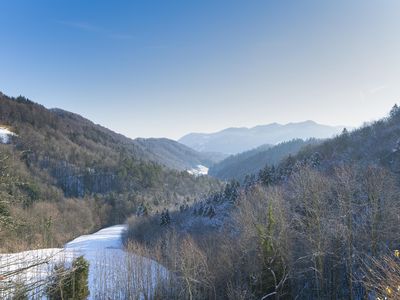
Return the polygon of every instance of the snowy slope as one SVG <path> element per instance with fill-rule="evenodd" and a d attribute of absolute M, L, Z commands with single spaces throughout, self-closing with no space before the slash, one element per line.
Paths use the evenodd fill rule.
<path fill-rule="evenodd" d="M 90 295 L 89 299 L 133 299 L 144 298 L 154 293 L 156 282 L 168 276 L 165 268 L 153 261 L 122 250 L 122 243 L 121 236 L 126 229 L 126 225 L 117 225 L 100 230 L 94 234 L 81 236 L 66 244 L 64 248 L 44 249 L 28 251 L 14 254 L 0 254 L 0 299 L 6 298 L 5 293 L 1 294 L 1 285 L 13 282 L 22 282 L 26 285 L 44 281 L 51 272 L 55 264 L 63 263 L 67 265 L 71 264 L 73 258 L 83 255 L 90 262 L 89 279 Z M 43 291 L 36 290 L 37 296 L 30 295 L 30 298 L 45 299 Z M 11 274 L 14 269 L 27 268 L 23 273 L 17 276 Z M 50 262 L 31 267 L 33 262 L 42 262 L 48 261 Z"/>
<path fill-rule="evenodd" d="M 206 167 L 202 165 L 198 165 L 196 166 L 198 167 L 187 170 L 188 173 L 192 175 L 198 176 L 203 175 L 207 175 L 208 173 L 209 168 Z"/>
<path fill-rule="evenodd" d="M 0 143 L 7 144 L 5 143 L 9 143 L 10 137 L 15 135 L 15 133 L 14 133 L 7 128 L 5 127 L 0 126 Z"/>

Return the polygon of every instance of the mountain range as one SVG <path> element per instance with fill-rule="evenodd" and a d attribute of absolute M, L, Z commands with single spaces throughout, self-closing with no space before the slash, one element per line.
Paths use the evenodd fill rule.
<path fill-rule="evenodd" d="M 297 138 L 303 139 L 314 138 L 320 139 L 332 137 L 342 131 L 346 127 L 342 126 L 331 126 L 319 124 L 311 120 L 302 122 L 283 124 L 274 123 L 266 125 L 261 125 L 250 128 L 243 127 L 239 128 L 229 128 L 213 133 L 189 133 L 178 140 L 179 142 L 200 152 L 214 152 L 228 154 L 235 154 L 250 150 L 265 144 L 269 144 L 273 145 Z"/>

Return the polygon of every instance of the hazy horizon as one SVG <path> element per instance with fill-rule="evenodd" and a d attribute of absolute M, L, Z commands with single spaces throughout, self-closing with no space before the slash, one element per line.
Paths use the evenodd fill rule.
<path fill-rule="evenodd" d="M 400 97 L 400 37 L 396 34 L 400 23 L 400 3 L 396 1 L 379 2 L 370 0 L 324 2 L 318 1 L 210 1 L 128 1 L 110 2 L 106 1 L 86 2 L 78 1 L 22 0 L 1 3 L 0 36 L 2 43 L 0 50 L 0 91 L 11 96 L 22 95 L 49 108 L 56 107 L 73 112 L 129 137 L 164 137 L 177 139 L 190 132 L 211 133 L 230 127 L 250 127 L 277 122 L 282 124 L 310 120 L 326 125 L 356 127 L 385 116 Z"/>
<path fill-rule="evenodd" d="M 364 122 L 358 126 L 349 126 L 342 124 L 325 124 L 317 122 L 313 120 L 307 119 L 309 120 L 302 120 L 294 121 L 283 123 L 277 122 L 263 123 L 247 126 L 229 126 L 218 129 L 211 131 L 206 132 L 204 131 L 197 131 L 187 132 L 180 136 L 176 138 L 172 138 L 164 136 L 139 136 L 133 137 L 126 135 L 125 136 L 133 139 L 138 138 L 168 138 L 177 141 L 181 138 L 191 133 L 208 134 L 216 133 L 228 129 L 243 129 L 243 128 L 247 129 L 251 129 L 255 127 L 276 124 L 281 125 L 285 126 L 285 125 L 302 123 L 311 121 L 316 123 L 316 124 L 334 127 L 345 127 L 350 130 L 358 127 L 369 122 Z M 89 120 L 93 122 L 98 125 L 105 127 L 116 132 L 116 133 L 123 134 L 123 133 L 106 126 L 103 124 L 94 121 L 83 115 L 79 114 L 80 116 Z M 21 96 L 28 98 L 30 100 L 42 105 L 40 102 L 37 102 L 32 99 L 23 95 L 6 95 L 15 98 Z M 48 109 L 58 109 L 65 110 L 64 108 L 58 107 L 45 107 Z M 67 112 L 77 113 L 73 111 L 69 111 Z M 374 119 L 370 122 L 375 121 Z"/>

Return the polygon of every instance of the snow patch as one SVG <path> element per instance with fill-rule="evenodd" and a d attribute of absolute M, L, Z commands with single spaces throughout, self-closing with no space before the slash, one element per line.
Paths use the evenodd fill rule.
<path fill-rule="evenodd" d="M 54 266 L 61 263 L 70 266 L 74 258 L 83 255 L 89 263 L 89 283 L 90 295 L 88 299 L 126 299 L 126 292 L 135 293 L 137 299 L 142 299 L 154 294 L 157 283 L 168 277 L 168 271 L 162 266 L 153 260 L 123 251 L 122 235 L 126 229 L 127 225 L 117 225 L 100 230 L 93 234 L 81 236 L 66 244 L 64 248 L 58 248 L 34 250 L 11 254 L 0 254 L 0 299 L 7 298 L 8 294 L 2 293 L 1 286 L 18 282 L 28 285 L 40 282 L 44 283 L 53 270 Z M 32 291 L 38 299 L 47 299 L 42 286 L 42 289 Z M 27 268 L 24 272 L 13 276 L 12 271 Z M 34 266 L 38 262 L 44 262 Z"/>
<path fill-rule="evenodd" d="M 187 170 L 188 173 L 192 175 L 198 176 L 203 175 L 207 175 L 208 173 L 209 168 L 206 167 L 202 165 L 198 165 L 196 166 L 198 167 Z"/>
<path fill-rule="evenodd" d="M 2 126 L 0 126 L 0 143 L 6 144 L 9 143 L 11 135 L 12 136 L 16 136 L 16 134 L 9 130 L 9 128 Z"/>

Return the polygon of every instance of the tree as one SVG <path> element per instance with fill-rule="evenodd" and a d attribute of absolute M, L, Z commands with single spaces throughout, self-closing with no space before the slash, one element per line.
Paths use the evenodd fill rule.
<path fill-rule="evenodd" d="M 166 209 L 161 213 L 161 220 L 160 224 L 161 226 L 165 226 L 169 224 L 170 224 L 171 220 L 170 219 L 169 211 L 170 210 Z"/>
<path fill-rule="evenodd" d="M 331 233 L 330 223 L 331 207 L 330 199 L 331 183 L 329 179 L 321 173 L 314 170 L 308 167 L 305 167 L 294 173 L 289 183 L 289 200 L 292 206 L 292 218 L 296 232 L 295 250 L 296 255 L 295 259 L 302 257 L 310 258 L 301 265 L 299 271 L 303 273 L 304 269 L 311 270 L 309 281 L 311 298 L 322 299 L 326 298 L 325 279 L 325 267 L 324 263 L 327 253 L 327 248 Z"/>
<path fill-rule="evenodd" d="M 224 195 L 225 200 L 233 203 L 236 201 L 239 195 L 239 191 L 240 183 L 238 182 L 239 181 L 233 180 L 225 186 Z"/>
<path fill-rule="evenodd" d="M 273 186 L 266 188 L 258 184 L 243 197 L 246 197 L 239 202 L 237 211 L 234 215 L 235 227 L 240 233 L 236 241 L 239 252 L 235 255 L 241 258 L 238 263 L 236 272 L 240 271 L 243 277 L 241 279 L 243 285 L 248 287 L 255 299 L 288 299 L 290 292 L 288 283 L 289 279 L 289 269 L 288 260 L 290 249 L 288 238 L 289 232 L 287 214 L 287 210 L 281 189 Z"/>
<path fill-rule="evenodd" d="M 62 265 L 55 267 L 54 274 L 52 280 L 47 289 L 47 295 L 50 300 L 65 300 L 69 299 L 76 300 L 82 300 L 86 299 L 90 295 L 88 284 L 89 264 L 82 255 L 73 261 L 71 269 L 67 269 Z"/>
<path fill-rule="evenodd" d="M 393 119 L 397 117 L 399 115 L 400 111 L 400 109 L 397 104 L 394 104 L 394 105 L 390 111 L 389 116 L 389 117 Z"/>
<path fill-rule="evenodd" d="M 275 173 L 275 167 L 273 166 L 271 167 L 267 165 L 259 172 L 258 176 L 260 183 L 266 186 L 270 185 L 274 183 Z"/>
<path fill-rule="evenodd" d="M 361 182 L 367 206 L 366 207 L 364 223 L 366 225 L 364 230 L 367 244 L 372 256 L 376 256 L 384 250 L 388 245 L 390 246 L 397 238 L 398 229 L 397 229 L 399 210 L 399 201 L 398 190 L 395 179 L 392 174 L 382 168 L 370 166 L 363 170 L 361 176 L 362 177 Z"/>
<path fill-rule="evenodd" d="M 354 220 L 355 220 L 358 212 L 357 208 L 361 206 L 357 202 L 357 195 L 359 192 L 359 185 L 356 172 L 352 167 L 342 167 L 335 169 L 335 182 L 334 187 L 337 198 L 339 213 L 338 221 L 340 230 L 340 238 L 343 242 L 343 248 L 337 249 L 342 258 L 340 262 L 344 263 L 348 294 L 346 297 L 350 300 L 354 299 L 354 277 L 355 279 L 354 271 L 356 263 L 354 253 L 356 249 L 357 229 L 357 225 Z"/>

